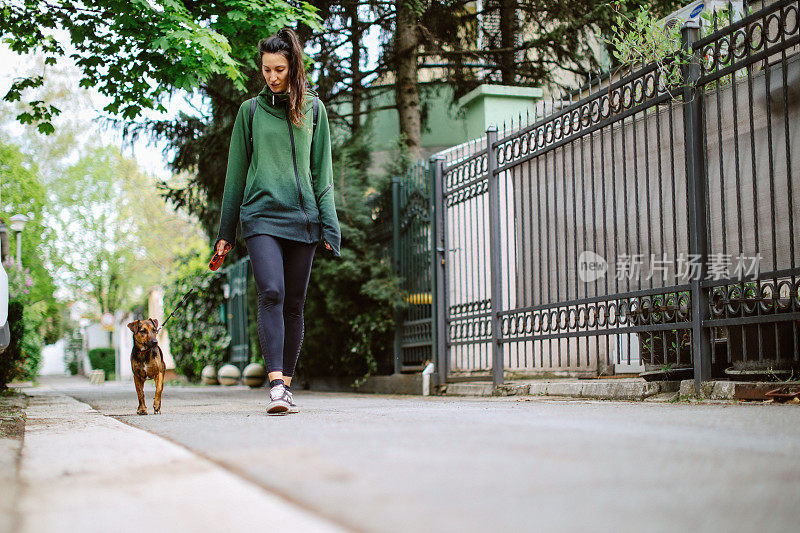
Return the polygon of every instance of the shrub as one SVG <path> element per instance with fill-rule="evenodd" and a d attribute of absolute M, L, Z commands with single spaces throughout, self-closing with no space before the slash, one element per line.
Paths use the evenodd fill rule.
<path fill-rule="evenodd" d="M 23 315 L 24 307 L 20 302 L 11 300 L 8 306 L 8 321 L 10 329 L 10 344 L 0 356 L 0 390 L 5 390 L 9 382 L 14 379 L 16 373 L 16 369 L 23 356 L 22 343 L 25 333 L 25 325 L 23 319 Z"/>
<path fill-rule="evenodd" d="M 7 349 L 0 357 L 0 390 L 4 390 L 10 381 L 17 380 L 29 381 L 35 379 L 41 364 L 41 355 L 42 337 L 39 331 L 43 319 L 42 312 L 44 306 L 40 303 L 27 305 L 17 300 L 10 300 L 9 305 L 8 321 L 10 328 L 10 343 Z"/>
<path fill-rule="evenodd" d="M 7 261 L 2 264 L 8 276 L 9 288 L 9 294 L 11 298 L 20 300 L 30 295 L 31 289 L 34 285 L 34 281 L 29 268 L 18 269 L 16 263 L 12 261 Z"/>
<path fill-rule="evenodd" d="M 88 355 L 92 368 L 95 369 L 103 370 L 108 378 L 115 373 L 116 368 L 115 361 L 115 350 L 112 348 L 96 348 L 89 351 Z"/>
<path fill-rule="evenodd" d="M 177 371 L 193 381 L 198 381 L 203 367 L 210 364 L 218 367 L 225 359 L 230 340 L 219 310 L 223 302 L 222 287 L 226 279 L 219 271 L 215 272 L 208 270 L 206 260 L 197 254 L 179 261 L 180 265 L 172 281 L 165 289 L 165 310 L 171 312 L 178 308 L 184 296 L 193 288 L 192 294 L 185 301 L 182 308 L 177 310 L 167 324 L 170 337 L 170 344 Z"/>
<path fill-rule="evenodd" d="M 41 351 L 43 344 L 43 338 L 42 333 L 46 312 L 46 303 L 41 301 L 32 304 L 24 303 L 23 320 L 25 328 L 25 333 L 21 340 L 21 347 L 22 357 L 18 362 L 15 373 L 14 378 L 25 381 L 34 380 L 37 375 L 42 363 L 42 356 Z"/>
<path fill-rule="evenodd" d="M 312 268 L 305 309 L 305 336 L 296 372 L 304 377 L 342 376 L 357 378 L 371 374 L 385 374 L 393 372 L 394 310 L 402 304 L 398 281 L 389 263 L 381 258 L 385 255 L 385 245 L 370 238 L 376 231 L 376 214 L 379 209 L 372 198 L 391 202 L 390 178 L 398 169 L 390 168 L 381 176 L 368 176 L 369 153 L 360 137 L 351 137 L 345 145 L 334 147 L 334 174 L 337 211 L 342 233 L 341 258 L 335 258 L 320 246 Z"/>

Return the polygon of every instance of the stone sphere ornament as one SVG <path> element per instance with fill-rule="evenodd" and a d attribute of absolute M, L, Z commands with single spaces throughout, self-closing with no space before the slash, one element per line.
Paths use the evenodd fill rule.
<path fill-rule="evenodd" d="M 218 374 L 218 379 L 221 385 L 230 386 L 237 384 L 241 375 L 239 368 L 234 365 L 230 364 L 226 364 L 219 369 Z"/>
<path fill-rule="evenodd" d="M 265 367 L 259 363 L 252 363 L 245 367 L 243 374 L 243 378 L 244 384 L 252 388 L 255 388 L 263 386 L 267 379 L 267 373 Z"/>
<path fill-rule="evenodd" d="M 210 385 L 218 385 L 217 372 L 216 368 L 212 365 L 207 365 L 202 369 L 201 376 L 201 380 L 203 384 Z"/>

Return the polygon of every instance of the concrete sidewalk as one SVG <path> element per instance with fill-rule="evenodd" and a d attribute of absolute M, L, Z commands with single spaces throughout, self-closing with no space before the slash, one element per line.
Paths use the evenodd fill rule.
<path fill-rule="evenodd" d="M 657 532 L 792 531 L 800 520 L 800 410 L 799 406 L 720 403 L 612 402 L 532 396 L 512 396 L 487 398 L 296 392 L 299 415 L 272 417 L 265 415 L 267 390 L 232 387 L 168 386 L 162 416 L 137 416 L 133 384 L 112 382 L 94 386 L 75 378 L 41 380 L 53 390 L 32 389 L 22 466 L 21 530 L 97 531 L 130 530 L 329 530 L 339 527 L 367 533 L 527 531 Z M 153 386 L 146 386 L 146 397 L 152 398 Z"/>
<path fill-rule="evenodd" d="M 330 532 L 343 531 L 339 526 L 329 523 L 172 442 L 104 415 L 87 405 L 45 386 L 23 390 L 30 398 L 19 472 L 20 486 L 17 505 L 18 531 L 39 533 L 52 531 L 115 532 L 167 531 L 171 532 L 240 531 L 270 529 L 269 523 L 279 524 L 282 531 L 313 532 Z"/>

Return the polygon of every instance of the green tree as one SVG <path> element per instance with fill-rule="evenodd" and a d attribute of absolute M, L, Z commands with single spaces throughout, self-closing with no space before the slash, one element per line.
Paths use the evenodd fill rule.
<path fill-rule="evenodd" d="M 86 296 L 95 304 L 99 313 L 111 312 L 138 304 L 143 290 L 164 281 L 164 275 L 177 255 L 201 248 L 204 242 L 196 224 L 185 214 L 176 213 L 159 194 L 154 179 L 141 171 L 134 161 L 123 157 L 112 147 L 97 146 L 88 148 L 79 160 L 51 181 L 54 211 L 48 221 L 54 244 L 48 251 L 48 257 L 59 279 L 74 297 Z"/>
<path fill-rule="evenodd" d="M 284 26 L 299 20 L 316 27 L 314 8 L 305 2 L 297 4 L 283 0 L 256 3 L 249 0 L 221 0 L 213 3 L 181 0 L 68 0 L 56 3 L 45 0 L 5 1 L 0 8 L 0 35 L 15 53 L 44 55 L 44 65 L 56 65 L 59 58 L 69 55 L 76 63 L 82 74 L 80 87 L 94 87 L 110 100 L 104 111 L 128 119 L 136 119 L 145 108 L 164 111 L 163 100 L 179 90 L 193 91 L 215 76 L 225 77 L 240 91 L 245 90 L 246 79 L 241 58 L 253 55 L 242 51 L 252 43 L 239 41 L 242 36 L 267 35 Z M 53 133 L 52 118 L 60 112 L 56 103 L 38 99 L 28 100 L 29 108 L 17 117 L 23 123 L 36 124 L 42 133 Z M 10 101 L 21 100 L 24 92 L 44 84 L 44 75 L 39 73 L 16 79 L 4 99 Z M 56 31 L 64 31 L 69 37 L 69 46 L 55 38 Z"/>
<path fill-rule="evenodd" d="M 48 202 L 43 184 L 40 179 L 38 167 L 31 157 L 23 153 L 18 146 L 6 142 L 0 137 L 0 213 L 7 226 L 11 215 L 24 214 L 30 219 L 22 233 L 22 265 L 29 270 L 34 282 L 25 298 L 29 303 L 43 301 L 49 304 L 54 303 L 54 286 L 52 278 L 42 260 L 44 250 L 47 245 L 46 229 L 44 223 L 44 216 Z M 11 255 L 16 256 L 16 237 L 9 227 L 9 242 Z"/>
<path fill-rule="evenodd" d="M 644 8 L 656 18 L 662 17 L 684 4 L 684 0 L 620 0 L 613 2 L 599 2 L 591 0 L 531 0 L 523 2 L 510 0 L 488 0 L 482 3 L 482 10 L 476 10 L 474 2 L 463 0 L 440 0 L 427 3 L 420 30 L 423 35 L 421 56 L 425 61 L 419 68 L 441 68 L 455 84 L 454 99 L 458 99 L 479 84 L 501 82 L 507 85 L 564 87 L 571 90 L 575 79 L 584 79 L 615 60 L 606 54 L 605 41 L 615 33 L 619 16 L 633 17 Z"/>
<path fill-rule="evenodd" d="M 16 146 L 0 139 L 0 217 L 7 223 L 12 214 L 24 214 L 30 219 L 22 233 L 22 270 L 17 267 L 15 239 L 13 233 L 9 242 L 12 260 L 4 264 L 10 279 L 9 293 L 11 299 L 9 316 L 13 343 L 4 359 L 8 359 L 0 373 L 0 388 L 10 379 L 18 378 L 28 380 L 35 377 L 41 362 L 41 351 L 43 340 L 51 342 L 60 336 L 60 306 L 54 298 L 54 282 L 42 259 L 42 253 L 46 246 L 44 217 L 47 207 L 47 200 L 36 164 Z"/>
<path fill-rule="evenodd" d="M 159 192 L 156 180 L 140 170 L 134 161 L 121 156 L 118 149 L 101 146 L 96 139 L 100 131 L 92 121 L 94 109 L 89 91 L 73 86 L 77 70 L 64 64 L 51 69 L 45 84 L 36 91 L 38 99 L 65 101 L 65 113 L 53 121 L 57 131 L 48 136 L 40 135 L 33 126 L 17 127 L 13 117 L 25 107 L 21 102 L 0 106 L 0 130 L 14 135 L 20 157 L 31 159 L 27 154 L 37 154 L 39 195 L 46 195 L 45 208 L 37 219 L 42 233 L 36 255 L 46 268 L 56 273 L 62 299 L 77 299 L 93 292 L 88 301 L 96 303 L 96 310 L 115 310 L 117 305 L 131 306 L 141 301 L 143 289 L 162 283 L 175 257 L 206 246 L 197 222 L 191 215 L 168 206 Z M 60 322 L 61 313 L 54 313 L 47 321 Z M 186 179 L 176 176 L 169 181 L 178 183 Z M 109 307 L 108 299 L 116 303 Z M 86 268 L 90 261 L 93 269 Z M 26 193 L 21 196 L 36 197 Z"/>

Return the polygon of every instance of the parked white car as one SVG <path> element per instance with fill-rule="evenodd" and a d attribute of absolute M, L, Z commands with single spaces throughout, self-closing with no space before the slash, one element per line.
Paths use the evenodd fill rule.
<path fill-rule="evenodd" d="M 0 353 L 4 352 L 10 342 L 10 330 L 8 320 L 8 311 L 9 295 L 8 276 L 1 262 L 0 264 Z"/>

